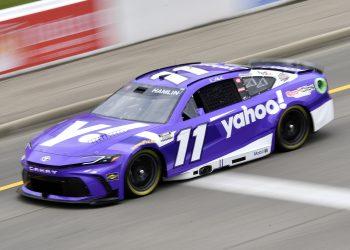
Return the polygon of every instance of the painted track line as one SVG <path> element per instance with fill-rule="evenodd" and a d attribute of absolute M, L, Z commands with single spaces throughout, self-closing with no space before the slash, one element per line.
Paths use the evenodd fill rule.
<path fill-rule="evenodd" d="M 0 191 L 5 191 L 5 190 L 20 186 L 24 183 L 22 181 L 18 181 L 18 182 L 13 183 L 3 186 L 0 187 Z"/>
<path fill-rule="evenodd" d="M 204 189 L 238 194 L 282 200 L 290 202 L 294 202 L 339 209 L 345 209 L 350 210 L 350 189 L 331 186 L 318 184 L 309 183 L 284 179 L 258 176 L 238 173 L 232 173 L 228 174 L 218 174 L 188 182 L 183 185 Z"/>
<path fill-rule="evenodd" d="M 0 186 L 0 192 L 3 191 L 16 187 L 20 186 L 24 183 L 22 181 L 18 181 L 18 182 L 13 183 L 5 185 L 6 186 Z M 343 91 L 350 89 L 350 84 L 349 84 L 347 85 L 346 85 L 336 88 L 329 90 L 329 93 L 332 94 Z"/>
<path fill-rule="evenodd" d="M 349 84 L 347 85 L 346 85 L 336 88 L 329 90 L 329 94 L 332 94 L 343 91 L 350 89 L 350 84 Z"/>

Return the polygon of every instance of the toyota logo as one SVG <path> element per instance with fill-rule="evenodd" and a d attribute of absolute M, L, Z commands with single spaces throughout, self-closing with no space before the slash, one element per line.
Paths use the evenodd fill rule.
<path fill-rule="evenodd" d="M 41 158 L 41 161 L 46 162 L 52 159 L 51 158 L 50 156 L 45 156 Z"/>

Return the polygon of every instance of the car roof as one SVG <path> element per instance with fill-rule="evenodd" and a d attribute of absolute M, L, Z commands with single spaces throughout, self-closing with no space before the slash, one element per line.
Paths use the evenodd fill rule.
<path fill-rule="evenodd" d="M 219 63 L 186 63 L 188 64 L 183 64 L 171 66 L 151 71 L 137 77 L 133 82 L 139 84 L 147 84 L 157 86 L 169 87 L 176 88 L 187 88 L 193 83 L 200 80 L 222 74 L 234 72 L 238 71 L 249 70 L 249 67 L 235 64 Z"/>

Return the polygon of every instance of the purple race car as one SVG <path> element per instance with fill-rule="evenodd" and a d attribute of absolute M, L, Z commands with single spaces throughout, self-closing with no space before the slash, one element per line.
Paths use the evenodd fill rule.
<path fill-rule="evenodd" d="M 128 196 L 138 197 L 147 195 L 154 191 L 161 180 L 180 180 L 193 178 L 208 174 L 217 169 L 232 166 L 266 156 L 278 149 L 285 151 L 297 149 L 304 144 L 310 133 L 317 131 L 334 119 L 333 102 L 327 91 L 327 83 L 320 69 L 292 62 L 254 62 L 248 66 L 230 64 L 194 63 L 173 66 L 146 73 L 120 89 L 90 113 L 79 115 L 54 126 L 33 139 L 28 143 L 22 160 L 24 185 L 18 190 L 22 195 L 38 199 L 72 203 L 94 203 L 121 200 Z"/>

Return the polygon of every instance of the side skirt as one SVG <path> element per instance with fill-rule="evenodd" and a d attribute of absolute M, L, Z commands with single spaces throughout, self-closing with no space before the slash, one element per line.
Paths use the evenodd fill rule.
<path fill-rule="evenodd" d="M 271 153 L 272 144 L 273 140 L 273 134 L 271 133 L 241 148 L 207 163 L 201 165 L 178 175 L 172 177 L 164 178 L 163 181 L 174 181 L 190 179 L 211 173 L 213 171 L 225 167 L 230 167 L 246 162 L 261 158 Z"/>

